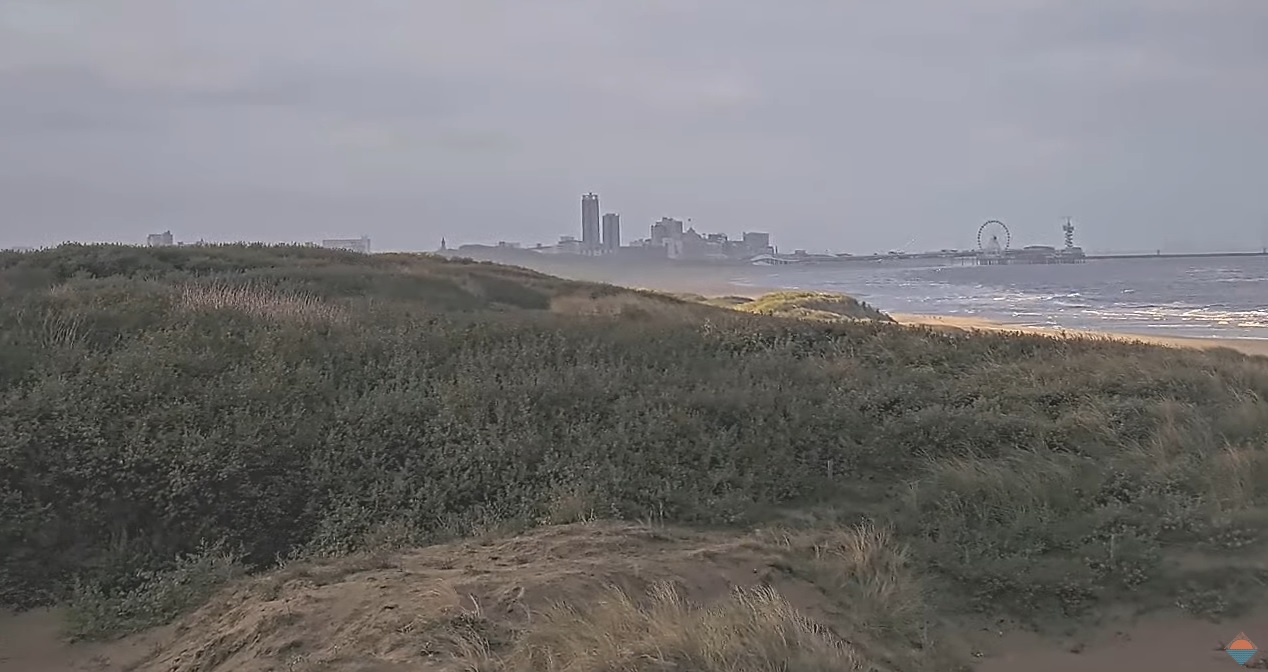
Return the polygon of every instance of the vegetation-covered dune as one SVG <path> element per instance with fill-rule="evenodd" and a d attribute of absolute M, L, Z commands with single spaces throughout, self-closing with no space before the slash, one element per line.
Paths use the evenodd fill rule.
<path fill-rule="evenodd" d="M 870 320 L 889 322 L 895 321 L 884 313 L 853 297 L 838 293 L 811 291 L 783 291 L 767 293 L 754 298 L 739 296 L 706 297 L 693 294 L 679 294 L 678 298 L 719 307 L 724 307 L 755 314 L 832 321 Z"/>
<path fill-rule="evenodd" d="M 865 303 L 848 296 L 826 292 L 798 291 L 785 291 L 765 294 L 751 301 L 735 306 L 736 309 L 759 314 L 779 316 L 835 320 L 847 319 L 893 321 L 888 316 Z"/>
<path fill-rule="evenodd" d="M 1268 361 L 1224 351 L 1201 352 L 1024 335 L 946 334 L 873 319 L 782 319 L 833 310 L 819 298 L 780 298 L 782 308 L 724 309 L 650 293 L 562 280 L 517 268 L 412 255 L 361 255 L 298 247 L 237 246 L 172 248 L 68 245 L 34 253 L 0 253 L 0 603 L 16 607 L 69 603 L 71 633 L 99 638 L 159 625 L 208 599 L 223 581 L 283 564 L 307 575 L 264 574 L 229 587 L 264 603 L 314 582 L 326 557 L 385 557 L 373 581 L 412 581 L 396 603 L 430 590 L 529 591 L 524 600 L 498 598 L 501 612 L 453 600 L 452 611 L 390 626 L 419 634 L 357 650 L 358 660 L 408 660 L 429 646 L 431 663 L 506 670 L 699 669 L 842 669 L 951 669 L 948 659 L 929 654 L 943 624 L 983 615 L 1041 624 L 1093 617 L 1113 605 L 1168 606 L 1211 615 L 1255 598 L 1264 575 L 1250 562 L 1268 528 Z M 434 562 L 433 571 L 469 571 L 441 581 L 389 550 L 509 536 L 544 525 L 578 522 L 617 541 L 569 556 L 585 565 L 541 565 L 532 548 Z M 635 655 L 618 667 L 586 646 L 575 623 L 607 624 L 618 652 L 660 651 L 668 662 Z M 678 552 L 720 568 L 715 577 L 673 575 L 654 549 L 671 541 Z M 761 654 L 730 649 L 720 631 L 744 632 L 743 641 L 799 642 L 793 666 L 777 646 Z M 554 600 L 593 593 L 619 584 L 630 603 Z M 191 618 L 207 626 L 235 603 L 223 595 Z M 282 665 L 293 652 L 281 641 L 256 653 Z M 154 658 L 200 646 L 181 634 Z M 186 669 L 238 669 L 226 658 Z M 519 603 L 550 617 L 516 617 Z"/>

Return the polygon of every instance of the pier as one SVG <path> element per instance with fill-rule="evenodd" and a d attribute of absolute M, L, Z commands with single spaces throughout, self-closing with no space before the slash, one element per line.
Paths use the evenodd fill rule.
<path fill-rule="evenodd" d="M 1201 253 L 1186 253 L 1068 254 L 1062 254 L 1060 249 L 1043 254 L 1024 254 L 1022 250 L 991 254 L 971 251 L 937 252 L 926 252 L 880 255 L 858 255 L 820 256 L 803 258 L 789 257 L 764 257 L 754 262 L 760 265 L 855 263 L 882 263 L 892 261 L 919 260 L 942 260 L 956 265 L 1081 264 L 1091 260 L 1109 260 L 1132 259 L 1151 260 L 1186 258 L 1231 258 L 1268 257 L 1268 251 Z"/>
<path fill-rule="evenodd" d="M 892 252 L 888 254 L 856 255 L 843 254 L 782 256 L 769 254 L 754 258 L 751 262 L 762 265 L 849 262 L 882 262 L 908 260 L 943 260 L 955 265 L 995 266 L 1000 265 L 1052 265 L 1085 264 L 1088 260 L 1216 258 L 1268 257 L 1268 247 L 1258 251 L 1167 253 L 1158 250 L 1153 253 L 1112 253 L 1088 254 L 1082 247 L 1074 244 L 1075 225 L 1067 217 L 1063 229 L 1064 246 L 1031 245 L 1016 249 L 1011 248 L 1012 236 L 1007 226 L 1000 220 L 987 220 L 977 230 L 977 250 L 961 250 L 945 249 L 934 252 Z"/>
<path fill-rule="evenodd" d="M 1107 254 L 1087 255 L 1086 259 L 1154 259 L 1177 258 L 1226 258 L 1249 257 L 1268 257 L 1268 250 L 1260 251 L 1236 252 L 1192 253 L 1164 253 L 1160 251 L 1153 254 L 1142 253 L 1130 254 Z"/>
<path fill-rule="evenodd" d="M 1018 250 L 1010 249 L 1011 233 L 1005 224 L 998 220 L 987 220 L 978 230 L 977 239 L 979 250 L 972 259 L 976 265 L 1043 264 L 1080 264 L 1085 262 L 1086 256 L 1082 248 L 1074 245 L 1074 227 L 1068 218 L 1063 230 L 1065 234 L 1065 247 L 1059 250 L 1053 246 L 1041 245 L 1030 245 Z"/>
<path fill-rule="evenodd" d="M 995 253 L 981 253 L 973 257 L 975 265 L 1000 265 L 1023 264 L 1034 265 L 1065 264 L 1081 264 L 1086 262 L 1087 257 L 1080 248 L 1071 248 L 1060 250 L 1045 246 L 1032 246 L 1020 250 Z"/>

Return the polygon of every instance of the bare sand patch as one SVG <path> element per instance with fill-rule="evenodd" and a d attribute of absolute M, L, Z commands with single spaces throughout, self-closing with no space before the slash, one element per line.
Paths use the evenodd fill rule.
<path fill-rule="evenodd" d="M 109 672 L 129 670 L 146 659 L 175 630 L 171 625 L 114 642 L 92 642 L 70 643 L 63 640 L 62 633 L 64 614 L 60 609 L 39 609 L 17 614 L 0 612 L 0 672 Z"/>
<path fill-rule="evenodd" d="M 1241 632 L 1262 648 L 1268 643 L 1268 610 L 1243 617 L 1215 622 L 1174 614 L 1158 614 L 1145 617 L 1134 623 L 1100 629 L 1091 634 L 1054 641 L 1028 633 L 1007 633 L 993 641 L 982 643 L 984 657 L 975 672 L 1070 672 L 1123 672 L 1130 670 L 1201 672 L 1217 672 L 1239 669 L 1239 665 L 1222 648 Z M 1268 669 L 1268 660 L 1260 652 L 1244 666 L 1251 669 Z"/>

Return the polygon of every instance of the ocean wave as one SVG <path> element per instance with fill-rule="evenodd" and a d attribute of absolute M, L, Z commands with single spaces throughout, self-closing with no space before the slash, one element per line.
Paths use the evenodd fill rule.
<path fill-rule="evenodd" d="M 869 302 L 882 310 L 931 314 L 966 315 L 1076 329 L 1131 330 L 1189 335 L 1236 336 L 1263 335 L 1268 326 L 1264 287 L 1268 280 L 1268 264 L 1236 262 L 1205 268 L 1198 263 L 1104 264 L 1086 268 L 1060 267 L 1014 267 L 923 269 L 881 269 L 804 273 L 780 269 L 789 281 L 794 275 L 808 287 L 832 286 L 832 290 L 867 296 Z"/>

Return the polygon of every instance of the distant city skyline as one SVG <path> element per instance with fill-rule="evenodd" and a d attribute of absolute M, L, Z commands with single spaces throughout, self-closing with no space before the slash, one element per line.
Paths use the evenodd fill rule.
<path fill-rule="evenodd" d="M 183 244 L 204 243 L 329 244 L 325 246 L 370 250 L 369 243 L 373 236 L 337 239 L 315 234 L 297 238 L 275 238 L 264 236 L 234 238 L 209 236 L 196 231 L 181 232 L 192 239 Z M 1092 248 L 1082 245 L 1089 254 L 1149 254 L 1157 252 L 1247 252 L 1268 250 L 1268 233 L 1256 243 L 1234 246 L 1143 245 L 1118 248 Z M 908 241 L 914 244 L 884 249 L 851 248 L 847 247 L 783 245 L 786 250 L 800 249 L 813 253 L 852 254 L 859 255 L 882 254 L 895 250 L 912 253 L 954 249 L 962 251 L 976 249 L 975 232 L 982 222 L 977 222 L 968 227 L 964 244 L 958 246 L 930 247 L 920 245 L 918 241 Z M 0 250 L 26 251 L 55 246 L 64 243 L 112 243 L 143 246 L 155 244 L 154 239 L 167 235 L 168 244 L 173 244 L 174 231 L 170 227 L 162 232 L 148 231 L 135 240 L 101 237 L 20 244 L 6 232 L 0 232 Z M 1076 218 L 1064 217 L 1033 238 L 1023 238 L 1014 234 L 1014 248 L 1030 245 L 1060 246 L 1064 238 L 1067 219 L 1071 220 L 1081 239 L 1086 231 Z M 540 239 L 508 239 L 501 241 L 518 247 L 529 248 L 555 245 L 566 237 L 580 241 L 584 231 L 574 222 L 571 230 L 564 223 L 556 234 L 544 236 Z M 648 222 L 646 227 L 631 231 L 622 228 L 622 219 L 618 213 L 604 213 L 600 218 L 597 249 L 606 249 L 603 222 L 606 217 L 615 215 L 618 246 L 646 238 L 642 231 L 652 231 L 656 222 Z M 766 236 L 764 246 L 781 234 L 777 231 L 750 232 L 728 228 L 702 230 L 709 233 L 723 233 L 740 242 L 750 235 Z M 382 245 L 376 243 L 374 252 L 428 252 L 439 249 L 439 242 L 434 241 L 416 246 Z M 450 249 L 469 244 L 495 245 L 498 241 L 462 236 L 459 228 L 457 236 L 442 233 L 438 240 L 448 240 Z M 678 219 L 685 227 L 691 220 Z M 1016 224 L 1008 223 L 1009 228 L 1014 229 Z"/>
<path fill-rule="evenodd" d="M 440 245 L 409 247 L 376 246 L 375 252 L 422 252 L 469 247 L 504 247 L 540 250 L 554 248 L 569 254 L 612 254 L 628 243 L 642 248 L 666 246 L 666 242 L 658 239 L 657 230 L 670 231 L 665 226 L 672 224 L 674 242 L 666 247 L 669 258 L 692 258 L 692 254 L 684 251 L 683 238 L 688 229 L 695 231 L 691 221 L 662 216 L 659 221 L 648 224 L 648 236 L 622 230 L 620 213 L 603 213 L 598 192 L 587 192 L 581 196 L 580 218 L 573 233 L 561 233 L 552 240 L 489 240 L 455 238 L 455 244 L 447 248 L 445 242 L 450 236 L 442 235 Z M 363 235 L 357 238 L 312 238 L 285 240 L 261 238 L 218 239 L 202 236 L 194 243 L 176 239 L 170 228 L 162 232 L 146 234 L 143 241 L 96 239 L 63 242 L 107 242 L 153 246 L 162 246 L 209 243 L 251 243 L 308 244 L 371 253 L 370 236 Z M 970 245 L 937 248 L 920 246 L 914 238 L 908 244 L 888 249 L 873 250 L 807 246 L 785 246 L 785 252 L 794 251 L 799 253 L 861 256 L 895 254 L 917 254 L 978 249 L 980 242 Z M 737 245 L 748 254 L 775 253 L 778 248 L 772 245 L 772 232 L 706 230 L 691 234 L 702 243 L 715 238 Z M 1162 246 L 1115 249 L 1086 249 L 1092 255 L 1206 252 L 1268 252 L 1268 229 L 1257 246 L 1178 249 Z M 1072 247 L 1075 231 L 1083 232 L 1072 216 L 1061 217 L 1060 238 L 1066 248 Z M 1011 247 L 1056 247 L 1054 231 L 1048 231 L 1049 236 L 1032 240 L 1020 239 Z M 59 244 L 16 245 L 0 239 L 0 250 L 28 251 Z M 983 226 L 980 222 L 974 231 Z"/>

